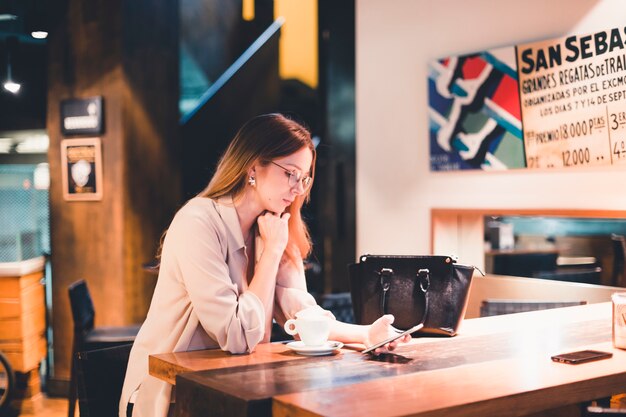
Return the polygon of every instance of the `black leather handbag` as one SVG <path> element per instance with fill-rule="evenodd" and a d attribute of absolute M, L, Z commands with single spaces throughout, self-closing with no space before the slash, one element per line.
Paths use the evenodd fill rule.
<path fill-rule="evenodd" d="M 395 318 L 393 326 L 404 331 L 420 323 L 424 323 L 424 327 L 418 332 L 451 336 L 455 335 L 464 316 L 468 300 L 471 281 L 475 267 L 457 264 L 453 258 L 446 256 L 400 256 L 362 255 L 359 262 L 348 266 L 351 284 L 351 291 L 355 320 L 359 324 L 370 324 L 384 314 L 393 314 Z"/>

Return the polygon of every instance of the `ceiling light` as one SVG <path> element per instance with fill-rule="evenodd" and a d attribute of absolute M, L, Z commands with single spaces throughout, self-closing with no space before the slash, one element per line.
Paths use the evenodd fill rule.
<path fill-rule="evenodd" d="M 19 91 L 21 87 L 21 84 L 8 80 L 3 85 L 5 89 L 6 90 L 14 94 L 17 94 Z"/>
<path fill-rule="evenodd" d="M 11 67 L 10 54 L 7 49 L 7 78 L 5 84 L 4 82 L 4 87 L 5 89 L 13 94 L 17 94 L 21 88 L 21 84 L 17 83 L 12 80 L 11 71 Z"/>
<path fill-rule="evenodd" d="M 31 31 L 31 36 L 36 39 L 46 39 L 48 35 L 48 32 L 44 31 L 33 31 L 32 33 Z"/>
<path fill-rule="evenodd" d="M 17 16 L 16 15 L 8 14 L 0 14 L 0 21 L 6 21 L 17 20 Z"/>

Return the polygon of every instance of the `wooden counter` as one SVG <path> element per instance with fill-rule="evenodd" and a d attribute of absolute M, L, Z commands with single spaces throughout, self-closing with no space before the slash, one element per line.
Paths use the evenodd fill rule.
<path fill-rule="evenodd" d="M 626 390 L 626 352 L 611 347 L 611 303 L 600 303 L 582 306 L 468 320 L 464 322 L 459 335 L 453 338 L 421 338 L 399 348 L 395 354 L 376 359 L 344 348 L 338 355 L 322 357 L 301 357 L 280 345 L 259 346 L 254 354 L 236 356 L 214 350 L 208 357 L 206 352 L 177 353 L 168 358 L 159 354 L 160 368 L 151 360 L 151 374 L 165 380 L 173 380 L 175 372 L 192 369 L 197 372 L 177 374 L 177 412 L 179 416 L 223 415 L 236 416 L 314 416 L 318 415 L 351 416 L 369 415 L 386 416 L 414 415 L 425 416 L 524 415 L 619 393 Z M 593 348 L 613 352 L 612 359 L 574 366 L 551 362 L 550 355 L 585 348 Z M 194 366 L 182 365 L 194 360 Z"/>
<path fill-rule="evenodd" d="M 35 272 L 20 276 L 0 276 L 0 349 L 8 359 L 15 371 L 25 373 L 37 368 L 40 362 L 46 355 L 44 288 L 42 284 L 43 272 Z"/>
<path fill-rule="evenodd" d="M 611 340 L 611 303 L 597 304 L 468 320 L 464 324 L 461 335 L 455 340 L 427 341 L 423 339 L 399 349 L 398 353 L 408 356 L 418 363 L 419 370 L 391 379 L 375 379 L 356 385 L 341 386 L 309 392 L 297 392 L 274 397 L 273 416 L 313 416 L 322 415 L 345 416 L 371 415 L 384 416 L 478 416 L 494 415 L 521 416 L 617 394 L 626 390 L 626 351 L 612 348 Z M 569 365 L 551 362 L 550 356 L 559 353 L 587 348 L 608 351 L 614 354 L 612 359 L 578 365 Z"/>

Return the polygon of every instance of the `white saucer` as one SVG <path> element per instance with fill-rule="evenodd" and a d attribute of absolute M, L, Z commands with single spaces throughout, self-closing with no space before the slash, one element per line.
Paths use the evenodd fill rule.
<path fill-rule="evenodd" d="M 317 356 L 328 355 L 343 347 L 343 343 L 335 341 L 327 341 L 324 345 L 318 346 L 309 346 L 305 345 L 302 341 L 295 341 L 286 344 L 286 347 L 294 351 L 299 354 L 309 356 Z"/>

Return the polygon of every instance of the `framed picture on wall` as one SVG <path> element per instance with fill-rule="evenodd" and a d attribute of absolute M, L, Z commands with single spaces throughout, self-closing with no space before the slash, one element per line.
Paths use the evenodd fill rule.
<path fill-rule="evenodd" d="M 100 138 L 85 138 L 83 139 L 66 139 L 61 141 L 61 153 L 62 171 L 63 191 L 64 199 L 68 201 L 96 201 L 101 200 L 103 195 L 102 184 L 102 168 L 101 145 Z"/>

